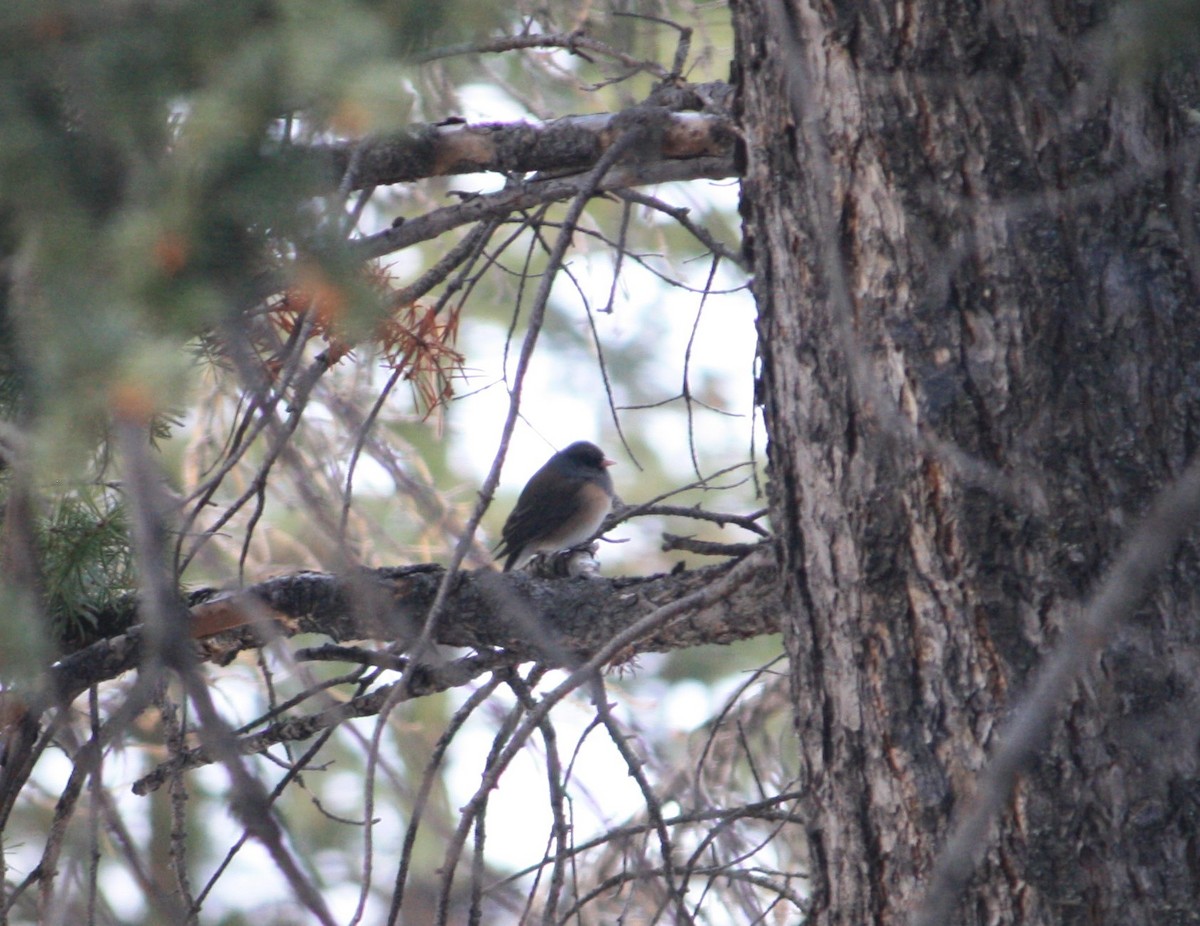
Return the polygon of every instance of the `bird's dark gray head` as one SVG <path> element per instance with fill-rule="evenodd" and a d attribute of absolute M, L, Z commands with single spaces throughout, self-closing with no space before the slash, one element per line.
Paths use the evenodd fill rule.
<path fill-rule="evenodd" d="M 611 464 L 599 447 L 589 441 L 576 441 L 561 451 L 561 455 L 572 462 L 596 469 L 602 469 Z"/>

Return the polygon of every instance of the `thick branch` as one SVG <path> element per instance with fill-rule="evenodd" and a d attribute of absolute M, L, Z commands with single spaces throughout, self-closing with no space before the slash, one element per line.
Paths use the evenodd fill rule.
<path fill-rule="evenodd" d="M 544 713 L 603 666 L 651 649 L 676 648 L 702 642 L 722 642 L 770 629 L 778 609 L 761 607 L 731 623 L 729 617 L 739 605 L 746 607 L 745 592 L 774 577 L 773 555 L 762 549 L 754 555 L 719 567 L 676 576 L 660 576 L 647 580 L 615 580 L 623 589 L 606 588 L 601 598 L 610 602 L 601 612 L 585 613 L 600 602 L 589 601 L 587 590 L 603 580 L 533 580 L 521 576 L 538 589 L 532 594 L 504 586 L 508 579 L 489 571 L 457 574 L 450 582 L 455 589 L 447 603 L 457 602 L 499 632 L 482 631 L 495 642 L 479 646 L 481 653 L 438 665 L 407 666 L 400 681 L 307 715 L 279 720 L 239 742 L 239 750 L 247 754 L 260 752 L 278 743 L 306 739 L 349 718 L 375 715 L 386 705 L 466 683 L 484 672 L 536 658 L 546 665 L 569 665 L 575 672 L 543 698 L 537 710 Z M 210 763 L 213 757 L 203 748 L 190 750 L 135 782 L 134 793 L 146 793 L 158 787 L 176 771 Z M 464 584 L 484 583 L 474 594 L 493 600 L 494 613 L 475 613 L 475 603 L 462 595 Z M 327 612 L 335 623 L 342 619 L 343 609 L 321 593 L 316 612 Z M 589 624 L 615 610 L 633 618 L 610 622 L 602 637 Z M 552 593 L 573 586 L 560 601 L 535 601 L 537 593 Z M 449 641 L 462 645 L 449 621 L 442 621 L 436 629 L 450 631 Z M 334 596 L 361 595 L 362 588 L 334 589 Z M 264 599 L 256 595 L 251 610 L 261 619 Z M 405 573 L 427 579 L 441 567 Z M 294 589 L 274 589 L 293 605 Z M 492 650 L 516 633 L 517 645 Z M 200 608 L 197 621 L 203 624 L 215 616 Z M 389 584 L 391 577 L 376 574 L 371 580 Z M 582 605 L 584 614 L 558 610 Z M 228 616 L 222 609 L 214 614 L 219 623 Z M 349 647 L 342 647 L 347 659 L 357 658 Z M 536 609 L 549 605 L 554 609 L 539 616 Z M 309 591 L 300 590 L 300 599 L 310 599 Z M 285 621 L 285 631 L 295 630 L 290 621 Z M 587 649 L 575 649 L 587 637 Z M 432 583 L 424 581 L 426 597 Z"/>
<path fill-rule="evenodd" d="M 546 124 L 508 123 L 458 124 L 422 126 L 359 141 L 313 146 L 302 155 L 316 160 L 319 172 L 349 190 L 407 182 L 439 176 L 485 172 L 519 174 L 537 171 L 580 172 L 591 168 L 621 133 L 621 121 L 628 113 L 568 116 Z M 656 134 L 656 150 L 643 153 L 643 159 L 651 161 L 718 158 L 732 163 L 737 135 L 730 117 L 722 112 L 678 112 L 662 106 L 644 106 L 639 109 L 652 116 L 662 131 Z M 353 173 L 347 185 L 343 180 L 348 169 Z"/>
<path fill-rule="evenodd" d="M 638 578 L 595 579 L 537 579 L 523 574 L 505 575 L 486 568 L 461 574 L 455 582 L 434 642 L 451 646 L 506 650 L 519 660 L 535 660 L 558 666 L 572 664 L 632 625 L 648 611 L 677 600 L 721 578 L 731 567 L 730 563 L 687 572 Z M 220 593 L 191 608 L 203 658 L 224 663 L 242 650 L 260 645 L 265 636 L 319 633 L 334 640 L 375 639 L 404 643 L 414 638 L 444 573 L 439 565 L 363 570 L 347 578 L 320 573 L 300 573 L 272 579 L 236 593 Z M 631 647 L 627 655 L 666 651 L 710 643 L 722 644 L 778 631 L 780 606 L 775 589 L 775 564 L 770 554 L 760 553 L 753 577 L 721 602 L 685 615 Z M 68 700 L 94 683 L 117 676 L 139 664 L 141 631 L 136 627 L 123 636 L 99 642 L 60 661 L 53 669 L 54 690 Z"/>

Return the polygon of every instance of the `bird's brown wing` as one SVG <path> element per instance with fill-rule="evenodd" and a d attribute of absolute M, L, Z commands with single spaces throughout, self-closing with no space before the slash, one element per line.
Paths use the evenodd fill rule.
<path fill-rule="evenodd" d="M 517 553 L 529 543 L 553 531 L 555 527 L 572 519 L 577 513 L 581 504 L 577 480 L 573 480 L 568 491 L 563 491 L 564 486 L 550 478 L 550 472 L 544 468 L 534 475 L 521 493 L 516 506 L 506 521 L 502 530 L 502 539 L 496 550 L 496 556 L 507 556 Z"/>

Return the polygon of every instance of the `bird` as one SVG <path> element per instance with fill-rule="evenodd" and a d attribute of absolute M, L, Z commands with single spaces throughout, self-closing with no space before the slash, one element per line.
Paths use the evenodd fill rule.
<path fill-rule="evenodd" d="M 502 539 L 493 552 L 498 557 L 505 557 L 504 573 L 520 568 L 539 552 L 554 552 L 567 549 L 591 538 L 612 509 L 614 489 L 612 480 L 607 468 L 614 465 L 594 443 L 578 440 L 555 454 L 528 480 L 502 529 Z"/>

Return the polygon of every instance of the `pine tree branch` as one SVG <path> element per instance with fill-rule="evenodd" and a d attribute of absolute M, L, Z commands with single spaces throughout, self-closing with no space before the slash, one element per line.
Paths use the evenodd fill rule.
<path fill-rule="evenodd" d="M 348 191 L 451 175 L 485 172 L 520 174 L 533 172 L 578 173 L 590 169 L 621 134 L 621 121 L 632 111 L 651 113 L 658 127 L 655 150 L 644 161 L 689 161 L 714 157 L 728 163 L 731 177 L 738 134 L 730 115 L 715 105 L 704 111 L 678 111 L 675 106 L 705 105 L 702 100 L 671 101 L 671 106 L 642 105 L 623 112 L 569 116 L 544 124 L 488 122 L 472 124 L 460 123 L 417 126 L 365 139 L 294 149 L 296 155 L 332 183 Z M 713 94 L 703 98 L 727 102 L 729 93 Z"/>
<path fill-rule="evenodd" d="M 501 574 L 487 568 L 463 573 L 456 580 L 434 642 L 486 651 L 503 650 L 516 662 L 538 661 L 551 666 L 570 666 L 632 625 L 649 609 L 664 606 L 722 578 L 732 566 L 731 562 L 691 571 L 636 578 L 540 579 L 524 574 Z M 305 572 L 274 578 L 238 592 L 196 592 L 192 597 L 191 613 L 201 658 L 224 665 L 241 651 L 261 645 L 265 638 L 315 632 L 336 641 L 373 639 L 391 642 L 399 652 L 416 634 L 445 571 L 438 565 L 420 565 L 360 571 L 350 576 Z M 781 608 L 775 587 L 775 564 L 768 551 L 755 554 L 754 574 L 725 600 L 683 616 L 630 647 L 625 659 L 645 652 L 664 652 L 704 644 L 724 644 L 778 631 Z M 68 702 L 91 685 L 116 677 L 138 665 L 142 647 L 141 627 L 132 625 L 126 633 L 95 643 L 58 661 L 49 672 L 50 689 L 58 693 L 56 703 Z M 130 625 L 138 618 L 133 605 L 125 618 Z"/>

